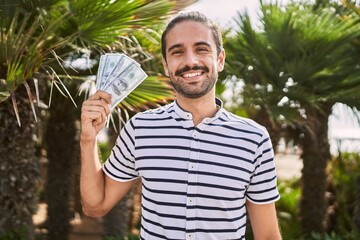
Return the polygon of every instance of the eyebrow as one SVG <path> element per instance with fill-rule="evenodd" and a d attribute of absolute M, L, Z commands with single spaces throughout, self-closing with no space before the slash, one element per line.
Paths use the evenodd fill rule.
<path fill-rule="evenodd" d="M 209 43 L 204 41 L 199 41 L 201 42 L 197 42 L 193 45 L 198 46 L 205 45 L 209 47 L 211 47 L 211 45 Z M 169 52 L 174 49 L 177 48 L 181 47 L 184 45 L 182 44 L 176 44 L 172 45 L 172 46 L 168 48 L 167 52 Z"/>
<path fill-rule="evenodd" d="M 211 47 L 211 46 L 208 42 L 202 41 L 200 42 L 195 43 L 195 46 L 198 46 L 205 45 L 209 47 Z"/>
<path fill-rule="evenodd" d="M 177 48 L 178 48 L 184 45 L 180 44 L 174 44 L 176 45 L 172 45 L 172 46 L 168 48 L 167 52 L 169 52 L 174 49 Z"/>

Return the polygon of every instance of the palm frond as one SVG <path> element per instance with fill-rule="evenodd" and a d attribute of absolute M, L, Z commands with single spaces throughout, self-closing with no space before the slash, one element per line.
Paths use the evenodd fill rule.
<path fill-rule="evenodd" d="M 258 30 L 252 26 L 250 19 L 246 14 L 239 14 L 237 18 L 238 29 L 235 36 L 228 38 L 224 45 L 227 52 L 227 62 L 228 75 L 234 75 L 245 83 L 242 93 L 244 99 L 241 103 L 243 108 L 265 112 L 273 126 L 284 124 L 303 131 L 307 129 L 307 124 L 316 119 L 311 119 L 311 112 L 316 111 L 321 115 L 337 102 L 342 102 L 356 109 L 360 108 L 360 97 L 357 93 L 360 89 L 359 49 L 357 43 L 360 35 L 359 26 L 354 19 L 344 18 L 331 7 L 324 7 L 314 10 L 312 5 L 302 2 L 298 4 L 294 2 L 286 6 L 286 10 L 278 4 L 262 4 L 262 28 Z M 344 10 L 340 13 L 348 14 L 348 11 Z"/>
<path fill-rule="evenodd" d="M 44 68 L 44 63 L 52 56 L 56 55 L 55 50 L 64 46 L 68 43 L 69 39 L 61 39 L 55 40 L 55 36 L 53 32 L 62 20 L 66 18 L 66 14 L 55 20 L 45 19 L 46 13 L 36 11 L 32 12 L 25 12 L 24 9 L 16 8 L 11 23 L 6 27 L 1 28 L 0 60 L 5 66 L 6 71 L 2 77 L 5 81 L 1 88 L 1 92 L 11 94 L 2 94 L 1 101 L 5 101 L 8 96 L 12 97 L 13 106 L 20 126 L 20 121 L 17 108 L 15 94 L 15 89 L 22 84 L 24 85 L 28 96 L 35 120 L 37 119 L 33 98 L 30 88 L 26 81 L 32 78 L 34 79 L 37 104 L 39 105 L 39 90 L 37 80 L 34 76 Z M 45 71 L 50 79 L 57 75 L 49 66 L 50 71 Z M 7 26 L 7 17 L 1 19 L 1 26 Z M 62 84 L 65 92 L 67 92 L 66 87 Z M 58 83 L 62 83 L 59 78 Z"/>
<path fill-rule="evenodd" d="M 49 99 L 49 107 L 51 103 L 52 94 L 52 90 L 54 86 L 55 86 L 60 93 L 66 98 L 68 98 L 71 100 L 75 107 L 77 106 L 74 100 L 69 91 L 63 82 L 54 69 L 51 68 L 53 67 L 47 66 L 42 67 L 47 74 L 47 75 L 50 79 L 52 81 L 51 86 L 51 90 Z"/>
<path fill-rule="evenodd" d="M 98 1 L 85 1 L 78 0 L 74 1 L 69 1 L 68 10 L 70 13 L 69 20 L 62 22 L 60 34 L 62 36 L 72 36 L 76 44 L 88 48 L 96 48 L 100 49 L 105 46 L 110 45 L 117 40 L 119 36 L 125 36 L 127 32 L 133 28 L 137 28 L 147 26 L 153 22 L 159 21 L 161 16 L 166 15 L 175 4 L 171 1 L 167 0 L 151 1 L 140 0 L 136 1 L 119 0 L 115 1 L 104 0 Z M 56 17 L 62 14 L 61 9 L 53 12 Z"/>
<path fill-rule="evenodd" d="M 359 22 L 360 20 L 360 9 L 359 5 L 354 5 L 356 4 L 352 1 L 348 0 L 341 0 L 344 5 L 350 9 L 359 17 L 358 20 Z"/>
<path fill-rule="evenodd" d="M 96 70 L 96 63 L 85 71 L 68 68 L 63 61 L 78 55 L 85 49 L 88 55 L 96 60 L 100 53 L 116 51 L 120 49 L 140 62 L 150 75 L 159 75 L 162 71 L 159 50 L 160 35 L 157 30 L 161 28 L 164 19 L 173 13 L 174 9 L 178 10 L 183 6 L 189 5 L 193 0 L 174 1 L 170 0 L 159 0 L 155 1 L 143 0 L 132 1 L 124 0 L 100 0 L 96 1 L 78 0 L 71 1 L 65 0 L 54 0 L 24 1 L 14 0 L 14 4 L 0 13 L 0 64 L 5 67 L 0 69 L 0 102 L 4 101 L 11 96 L 15 112 L 16 88 L 30 79 L 34 81 L 36 98 L 29 88 L 28 97 L 36 99 L 38 105 L 40 103 L 38 81 L 50 80 L 50 88 L 49 107 L 53 99 L 53 92 L 54 88 L 75 103 L 63 80 L 66 79 L 86 81 L 88 76 Z M 124 106 L 133 109 L 143 108 L 151 102 L 160 102 L 171 97 L 171 92 L 157 76 L 147 80 L 124 101 Z"/>

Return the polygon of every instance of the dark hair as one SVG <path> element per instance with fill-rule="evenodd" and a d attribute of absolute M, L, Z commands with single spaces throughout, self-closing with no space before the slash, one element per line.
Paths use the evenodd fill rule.
<path fill-rule="evenodd" d="M 169 21 L 163 33 L 162 34 L 161 40 L 162 48 L 162 55 L 165 60 L 166 60 L 166 43 L 165 39 L 167 34 L 176 24 L 187 21 L 190 21 L 202 23 L 207 26 L 212 30 L 213 35 L 217 50 L 217 55 L 219 55 L 222 49 L 222 38 L 221 31 L 218 25 L 216 24 L 203 14 L 197 11 L 192 11 L 188 12 L 181 12 Z"/>

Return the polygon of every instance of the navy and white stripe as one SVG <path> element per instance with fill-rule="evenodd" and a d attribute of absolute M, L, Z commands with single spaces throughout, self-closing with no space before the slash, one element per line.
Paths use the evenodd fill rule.
<path fill-rule="evenodd" d="M 131 119 L 122 130 L 109 158 L 103 166 L 104 172 L 110 177 L 118 181 L 127 181 L 138 177 L 142 177 L 142 209 L 141 238 L 146 240 L 153 239 L 244 239 L 246 222 L 246 211 L 245 204 L 246 200 L 259 204 L 271 203 L 279 199 L 279 195 L 276 185 L 276 174 L 274 165 L 273 152 L 269 135 L 263 127 L 251 120 L 236 116 L 221 108 L 214 117 L 205 119 L 198 125 L 194 127 L 191 114 L 183 110 L 174 102 L 163 107 L 138 114 Z"/>

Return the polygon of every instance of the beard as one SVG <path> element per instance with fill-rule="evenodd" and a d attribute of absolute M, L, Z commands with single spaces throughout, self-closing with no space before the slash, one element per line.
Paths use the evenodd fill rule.
<path fill-rule="evenodd" d="M 211 74 L 209 70 L 207 67 L 195 66 L 192 68 L 185 66 L 185 67 L 176 71 L 175 74 L 171 73 L 169 75 L 171 84 L 178 94 L 188 98 L 195 99 L 203 96 L 213 89 L 218 77 L 217 73 L 213 72 Z M 205 73 L 202 74 L 207 74 L 207 78 L 206 78 L 200 83 L 184 83 L 180 76 L 183 73 L 192 70 L 201 70 Z"/>

